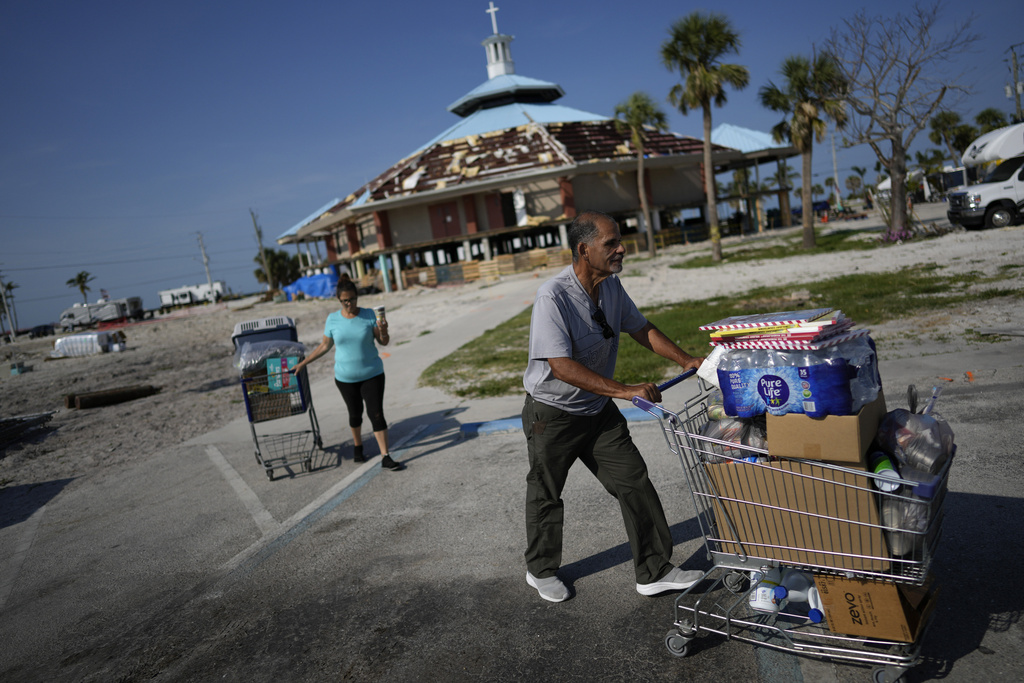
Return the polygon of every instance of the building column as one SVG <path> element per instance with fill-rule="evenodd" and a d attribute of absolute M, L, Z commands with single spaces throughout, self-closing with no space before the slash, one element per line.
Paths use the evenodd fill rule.
<path fill-rule="evenodd" d="M 577 216 L 577 212 L 574 200 L 574 192 L 571 180 L 567 176 L 558 178 L 560 194 L 560 199 L 565 217 L 569 219 L 573 219 Z"/>
<path fill-rule="evenodd" d="M 359 234 L 357 225 L 353 223 L 348 223 L 345 227 L 348 246 L 348 253 L 351 256 L 357 253 L 361 250 L 361 245 L 359 239 Z"/>
<path fill-rule="evenodd" d="M 463 198 L 463 209 L 465 217 L 466 234 L 475 234 L 479 232 L 479 225 L 476 212 L 475 199 L 474 195 L 469 195 Z M 468 250 L 467 252 L 467 261 L 468 259 Z"/>
<path fill-rule="evenodd" d="M 404 291 L 404 285 L 400 258 L 398 252 L 392 253 L 391 257 L 392 265 L 394 270 L 397 289 L 400 291 Z"/>
<path fill-rule="evenodd" d="M 373 217 L 377 233 L 378 248 L 385 249 L 393 246 L 393 239 L 389 223 L 388 215 L 386 211 L 373 211 Z"/>
<path fill-rule="evenodd" d="M 484 237 L 481 241 L 481 248 L 484 256 L 484 260 L 488 261 L 492 260 L 492 255 L 490 246 L 490 242 L 488 237 Z"/>
<path fill-rule="evenodd" d="M 378 254 L 378 268 L 382 276 L 385 293 L 391 293 L 392 290 L 390 280 L 388 262 L 387 256 L 384 254 Z"/>
<path fill-rule="evenodd" d="M 563 223 L 558 226 L 560 245 L 565 249 L 569 249 L 569 242 L 567 232 L 567 224 Z"/>
<path fill-rule="evenodd" d="M 471 242 L 467 239 L 462 242 L 462 246 L 464 251 L 465 261 L 469 261 L 473 260 L 471 250 Z"/>

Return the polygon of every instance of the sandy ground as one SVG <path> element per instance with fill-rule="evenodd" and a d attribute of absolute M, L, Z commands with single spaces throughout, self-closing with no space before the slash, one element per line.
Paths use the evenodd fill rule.
<path fill-rule="evenodd" d="M 291 316 L 296 322 L 300 340 L 312 348 L 320 339 L 324 317 L 338 305 L 332 301 L 310 301 L 273 304 L 252 299 L 186 310 L 123 328 L 127 341 L 126 351 L 79 358 L 48 359 L 54 338 L 23 340 L 0 347 L 4 363 L 0 384 L 0 418 L 57 410 L 48 427 L 0 452 L 0 487 L 84 476 L 105 468 L 147 457 L 245 415 L 233 357 L 232 333 L 237 322 L 278 315 Z M 729 264 L 702 270 L 670 268 L 707 246 L 669 248 L 654 261 L 628 258 L 622 281 L 639 306 L 739 293 L 758 285 L 776 285 L 781 303 L 804 304 L 797 283 L 853 272 L 888 273 L 915 264 L 933 264 L 942 273 L 984 272 L 1004 274 L 1003 286 L 1020 290 L 1024 283 L 1024 226 L 991 231 L 953 232 L 936 239 L 832 256 L 799 256 L 759 263 Z M 968 343 L 986 343 L 965 339 L 964 328 L 1024 328 L 1024 303 L 1005 298 L 889 324 L 872 331 L 883 359 L 942 351 Z M 486 282 L 432 289 L 423 288 L 361 297 L 361 306 L 388 305 L 393 345 L 429 331 L 443 333 L 444 321 L 456 316 L 470 301 L 486 296 Z M 117 405 L 87 410 L 65 410 L 63 395 L 148 384 L 162 389 L 155 395 Z M 331 363 L 322 360 L 310 368 L 313 383 L 330 377 Z M 21 360 L 30 371 L 8 377 L 8 363 Z M 512 277 L 533 278 L 539 283 L 557 271 L 552 269 Z M 754 240 L 726 240 L 725 255 Z M 932 205 L 935 218 L 943 216 L 944 205 Z M 838 223 L 837 228 L 871 226 Z M 876 238 L 877 232 L 865 231 L 865 238 Z"/>

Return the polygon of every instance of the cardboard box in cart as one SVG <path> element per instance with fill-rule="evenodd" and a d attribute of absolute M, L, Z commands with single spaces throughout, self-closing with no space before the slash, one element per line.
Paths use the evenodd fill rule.
<path fill-rule="evenodd" d="M 766 415 L 768 450 L 771 455 L 783 457 L 823 461 L 849 467 L 865 468 L 868 449 L 886 412 L 884 397 L 881 392 L 876 400 L 862 408 L 857 415 L 843 416 L 827 416 L 823 418 L 811 418 L 803 414 Z"/>
<path fill-rule="evenodd" d="M 783 460 L 760 464 L 724 462 L 704 465 L 718 497 L 713 501 L 721 547 L 725 553 L 744 552 L 753 557 L 778 560 L 785 564 L 811 565 L 858 571 L 888 571 L 891 563 L 886 559 L 889 555 L 880 524 L 877 505 L 868 478 L 806 462 Z"/>
<path fill-rule="evenodd" d="M 898 584 L 893 582 L 826 575 L 817 575 L 814 580 L 823 604 L 829 629 L 835 633 L 911 643 L 915 642 L 935 606 L 937 591 L 933 578 L 929 576 L 923 585 Z"/>

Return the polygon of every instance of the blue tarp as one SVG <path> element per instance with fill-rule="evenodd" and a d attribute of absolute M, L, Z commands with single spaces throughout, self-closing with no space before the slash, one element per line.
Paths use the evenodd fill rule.
<path fill-rule="evenodd" d="M 301 292 L 308 298 L 333 298 L 338 279 L 337 275 L 331 274 L 323 274 L 303 277 L 289 285 L 283 287 L 283 290 L 288 296 L 289 301 L 293 301 L 297 293 Z"/>

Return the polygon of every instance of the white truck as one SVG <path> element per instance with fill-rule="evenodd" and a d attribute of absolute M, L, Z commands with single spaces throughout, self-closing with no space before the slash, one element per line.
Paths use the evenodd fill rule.
<path fill-rule="evenodd" d="M 142 320 L 145 316 L 141 297 L 127 297 L 113 300 L 101 299 L 94 303 L 77 303 L 61 313 L 59 324 L 65 331 L 72 331 L 78 328 L 91 327 L 101 322 L 112 322 L 120 320 Z"/>
<path fill-rule="evenodd" d="M 1024 155 L 1004 160 L 990 172 L 980 184 L 968 186 L 947 194 L 949 205 L 947 216 L 952 225 L 960 225 L 968 229 L 977 227 L 998 228 L 1014 224 L 1024 218 Z"/>
<path fill-rule="evenodd" d="M 188 285 L 169 290 L 163 290 L 159 292 L 161 312 L 165 312 L 177 307 L 190 305 L 203 302 L 217 302 L 226 295 L 226 284 L 222 281 L 214 281 L 211 288 L 210 284 Z"/>

